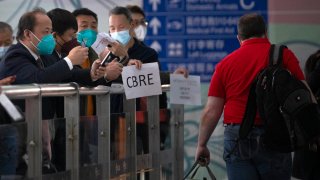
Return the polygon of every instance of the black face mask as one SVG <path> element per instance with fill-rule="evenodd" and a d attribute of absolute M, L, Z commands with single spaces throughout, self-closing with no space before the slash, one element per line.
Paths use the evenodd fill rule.
<path fill-rule="evenodd" d="M 80 45 L 75 37 L 74 39 L 73 39 L 69 41 L 64 43 L 61 47 L 61 53 L 63 53 L 67 55 L 68 55 L 71 50 L 75 47 Z"/>

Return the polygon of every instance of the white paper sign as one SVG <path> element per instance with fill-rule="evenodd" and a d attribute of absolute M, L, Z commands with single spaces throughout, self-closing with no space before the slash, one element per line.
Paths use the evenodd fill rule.
<path fill-rule="evenodd" d="M 127 66 L 123 68 L 122 75 L 122 79 L 126 97 L 127 99 L 131 99 L 141 97 L 156 95 L 158 95 L 162 93 L 159 69 L 158 63 L 148 63 L 146 64 L 142 64 L 142 66 L 140 70 L 138 69 L 134 66 Z"/>
<path fill-rule="evenodd" d="M 102 32 L 98 34 L 97 37 L 96 41 L 92 44 L 91 48 L 93 48 L 95 52 L 99 55 L 100 53 L 104 51 L 104 50 L 107 46 L 109 44 L 113 42 L 116 42 L 116 40 L 115 40 L 111 37 L 110 36 L 108 33 Z"/>
<path fill-rule="evenodd" d="M 1 92 L 0 97 L 0 102 L 3 107 L 5 110 L 10 116 L 14 121 L 18 121 L 22 119 L 23 118 L 22 114 L 18 111 L 14 105 L 9 99 L 3 92 Z"/>
<path fill-rule="evenodd" d="M 170 77 L 170 103 L 175 104 L 197 105 L 201 105 L 201 95 L 200 80 L 200 76 L 190 76 L 189 74 L 188 78 L 186 78 L 182 75 L 175 74 L 171 74 Z"/>

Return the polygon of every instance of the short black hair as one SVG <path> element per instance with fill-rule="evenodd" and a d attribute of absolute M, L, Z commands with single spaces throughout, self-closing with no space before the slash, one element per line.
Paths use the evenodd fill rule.
<path fill-rule="evenodd" d="M 8 23 L 0 21 L 0 32 L 4 32 L 6 29 L 10 31 L 12 33 L 13 32 L 12 28 Z"/>
<path fill-rule="evenodd" d="M 85 8 L 80 8 L 75 10 L 71 13 L 76 17 L 80 15 L 84 15 L 93 16 L 98 23 L 98 19 L 97 14 L 90 10 L 91 9 Z"/>
<path fill-rule="evenodd" d="M 52 22 L 52 31 L 58 33 L 56 34 L 60 35 L 64 34 L 67 30 L 71 28 L 75 30 L 76 32 L 78 29 L 77 23 L 76 19 L 72 13 L 64 9 L 56 8 L 47 13 Z"/>
<path fill-rule="evenodd" d="M 126 7 L 116 6 L 116 7 L 110 10 L 109 15 L 109 16 L 114 15 L 124 15 L 130 23 L 132 22 L 132 18 L 131 13 Z"/>
<path fill-rule="evenodd" d="M 238 24 L 238 35 L 242 41 L 243 40 L 248 39 L 252 37 L 262 37 L 266 32 L 266 25 L 264 20 L 262 16 L 256 13 L 249 13 L 251 14 L 246 14 L 240 17 Z"/>
<path fill-rule="evenodd" d="M 139 6 L 135 5 L 127 5 L 126 8 L 132 13 L 137 14 L 141 14 L 145 19 L 145 13 L 144 12 Z"/>
<path fill-rule="evenodd" d="M 36 14 L 42 14 L 46 15 L 46 11 L 44 9 L 37 7 L 31 11 L 24 13 L 19 20 L 18 26 L 17 39 L 19 40 L 23 40 L 24 36 L 24 30 L 29 29 L 27 30 L 33 31 L 35 26 L 36 26 L 36 17 L 35 19 Z"/>

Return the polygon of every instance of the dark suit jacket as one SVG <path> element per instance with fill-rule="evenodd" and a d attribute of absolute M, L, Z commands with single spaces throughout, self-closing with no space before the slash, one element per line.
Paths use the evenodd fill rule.
<path fill-rule="evenodd" d="M 88 69 L 82 69 L 81 66 L 76 65 L 78 66 L 74 66 L 72 70 L 72 74 L 71 78 L 66 79 L 62 81 L 64 83 L 75 82 L 79 84 L 81 86 L 88 86 L 93 87 L 99 85 L 105 85 L 110 86 L 111 82 L 107 83 L 103 78 L 99 79 L 96 81 L 92 81 L 90 75 L 90 70 Z M 64 99 L 60 97 L 56 97 L 56 109 L 57 117 L 64 117 L 64 110 L 63 105 Z M 47 61 L 45 65 L 46 66 L 50 66 L 54 64 L 58 61 L 63 61 L 54 50 L 53 54 L 47 57 Z M 80 115 L 85 115 L 86 109 L 86 96 L 81 96 L 80 99 Z M 62 54 L 62 58 L 63 57 L 67 56 L 64 54 Z"/>
<path fill-rule="evenodd" d="M 16 75 L 16 81 L 12 84 L 19 84 L 42 83 L 55 83 L 72 82 L 76 82 L 82 84 L 94 86 L 98 84 L 102 84 L 106 85 L 105 81 L 100 79 L 100 81 L 92 82 L 90 75 L 90 70 L 86 70 L 76 67 L 70 70 L 66 61 L 62 60 L 54 55 L 41 56 L 41 58 L 45 67 L 46 68 L 42 69 L 37 65 L 36 61 L 29 51 L 20 43 L 11 46 L 7 52 L 5 56 L 0 63 L 0 79 L 12 75 Z M 54 98 L 43 98 L 43 119 L 49 119 L 53 117 L 54 111 Z M 22 110 L 24 111 L 24 103 L 18 103 Z"/>
<path fill-rule="evenodd" d="M 72 78 L 72 73 L 69 68 L 66 62 L 60 61 L 55 64 L 45 68 L 43 70 L 39 68 L 34 58 L 28 50 L 20 43 L 17 44 L 12 45 L 7 52 L 6 55 L 0 64 L 0 78 L 4 78 L 4 77 L 12 75 L 16 75 L 16 81 L 12 84 L 17 84 L 40 83 L 57 83 L 66 78 Z M 42 59 L 43 63 L 46 64 L 46 60 L 43 56 Z"/>

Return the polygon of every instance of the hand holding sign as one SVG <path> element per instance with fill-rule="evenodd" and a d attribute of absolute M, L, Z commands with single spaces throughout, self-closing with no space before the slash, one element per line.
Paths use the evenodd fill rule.
<path fill-rule="evenodd" d="M 162 93 L 160 79 L 159 68 L 158 63 L 149 63 L 147 64 L 142 64 L 140 71 L 139 69 L 138 69 L 134 66 L 127 66 L 123 68 L 122 75 L 122 79 L 125 92 L 126 98 L 129 99 L 154 95 L 158 95 Z"/>
<path fill-rule="evenodd" d="M 101 54 L 104 50 L 109 45 L 117 41 L 115 40 L 111 37 L 110 36 L 108 33 L 102 32 L 98 34 L 97 37 L 96 41 L 93 43 L 91 47 L 92 47 L 97 54 Z"/>

